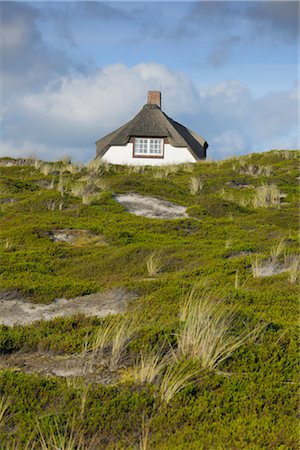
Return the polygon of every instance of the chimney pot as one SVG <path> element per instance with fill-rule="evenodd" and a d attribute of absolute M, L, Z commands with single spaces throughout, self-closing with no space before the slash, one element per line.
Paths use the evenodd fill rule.
<path fill-rule="evenodd" d="M 161 108 L 161 92 L 159 91 L 148 91 L 148 103 L 150 104 L 154 104 Z"/>

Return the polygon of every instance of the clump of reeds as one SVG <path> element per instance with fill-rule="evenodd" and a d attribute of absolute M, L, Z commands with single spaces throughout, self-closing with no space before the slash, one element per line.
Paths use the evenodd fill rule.
<path fill-rule="evenodd" d="M 89 161 L 86 166 L 88 170 L 89 171 L 93 173 L 108 172 L 109 170 L 109 164 L 101 159 L 102 158 L 96 158 Z"/>
<path fill-rule="evenodd" d="M 83 183 L 79 181 L 71 185 L 70 189 L 70 193 L 74 196 L 79 197 L 83 195 L 85 191 L 86 185 Z"/>
<path fill-rule="evenodd" d="M 160 179 L 160 180 L 166 177 L 166 175 L 164 171 L 162 170 L 157 170 L 153 171 L 153 178 L 156 179 Z"/>
<path fill-rule="evenodd" d="M 263 268 L 262 259 L 257 254 L 252 260 L 251 264 L 252 274 L 254 278 L 258 278 L 262 276 L 262 272 Z"/>
<path fill-rule="evenodd" d="M 149 447 L 149 443 L 150 425 L 150 421 L 149 419 L 145 419 L 145 415 L 143 413 L 142 418 L 141 431 L 141 435 L 139 443 L 139 450 L 147 450 Z"/>
<path fill-rule="evenodd" d="M 67 190 L 68 184 L 68 179 L 61 174 L 59 178 L 58 185 L 57 184 L 57 189 L 60 193 L 62 197 L 64 196 Z"/>
<path fill-rule="evenodd" d="M 54 189 L 55 185 L 55 181 L 53 177 L 51 181 L 49 184 L 48 186 L 47 184 L 47 189 L 51 190 Z"/>
<path fill-rule="evenodd" d="M 161 254 L 155 251 L 147 258 L 146 263 L 148 275 L 150 277 L 156 277 L 161 269 L 162 267 Z"/>
<path fill-rule="evenodd" d="M 204 182 L 199 176 L 192 176 L 190 179 L 190 181 L 189 186 L 191 195 L 195 195 L 200 192 L 203 188 L 205 183 Z"/>
<path fill-rule="evenodd" d="M 153 383 L 157 377 L 161 374 L 170 361 L 170 355 L 163 356 L 162 350 L 160 348 L 157 352 L 153 352 L 146 354 L 142 352 L 139 359 L 135 364 L 132 371 L 132 377 L 134 381 L 141 384 L 146 383 Z"/>
<path fill-rule="evenodd" d="M 286 244 L 286 242 L 285 238 L 281 238 L 275 245 L 271 247 L 270 253 L 270 257 L 273 264 L 277 262 L 278 259 L 283 252 L 285 248 Z"/>
<path fill-rule="evenodd" d="M 11 238 L 6 238 L 3 243 L 3 247 L 5 251 L 8 251 L 13 250 L 14 246 L 13 241 Z"/>
<path fill-rule="evenodd" d="M 85 450 L 88 448 L 85 444 L 84 440 L 84 434 L 82 430 L 78 426 L 75 422 L 75 418 L 72 419 L 72 421 L 67 423 L 63 426 L 60 425 L 57 418 L 54 416 L 54 424 L 50 426 L 46 429 L 41 422 L 37 421 L 37 428 L 38 432 L 37 443 L 38 447 L 32 447 L 42 450 L 56 449 L 63 450 Z"/>
<path fill-rule="evenodd" d="M 181 170 L 187 173 L 192 173 L 194 171 L 194 167 L 193 163 L 184 163 L 180 165 Z"/>
<path fill-rule="evenodd" d="M 252 205 L 254 208 L 274 206 L 278 206 L 280 204 L 281 200 L 284 196 L 275 184 L 262 184 L 262 185 L 256 188 L 254 197 L 253 197 L 252 201 Z"/>
<path fill-rule="evenodd" d="M 132 335 L 137 327 L 135 317 L 113 316 L 111 318 L 107 319 L 103 325 L 99 327 L 92 344 L 92 350 L 95 356 L 104 356 L 104 350 L 106 350 L 108 354 L 108 364 L 111 369 L 116 369 Z"/>
<path fill-rule="evenodd" d="M 132 335 L 136 329 L 136 324 L 133 318 L 125 318 L 120 324 L 113 334 L 111 344 L 111 355 L 109 361 L 109 365 L 111 369 L 117 368 L 123 354 L 124 353 Z"/>
<path fill-rule="evenodd" d="M 269 177 L 271 175 L 272 171 L 271 167 L 269 166 L 262 166 L 250 164 L 248 165 L 242 165 L 241 168 L 241 173 L 253 176 L 255 177 L 260 176 L 265 176 Z"/>
<path fill-rule="evenodd" d="M 3 396 L 0 401 L 0 426 L 3 425 L 7 411 L 10 405 L 10 403 L 9 399 Z"/>
<path fill-rule="evenodd" d="M 289 271 L 289 280 L 291 284 L 295 284 L 297 281 L 299 275 L 299 271 L 300 265 L 299 258 L 300 257 L 296 256 L 292 258 L 288 271 Z"/>
<path fill-rule="evenodd" d="M 183 307 L 185 311 L 183 317 L 185 317 L 182 327 L 177 336 L 179 355 L 191 358 L 199 361 L 202 368 L 211 370 L 216 368 L 219 364 L 227 359 L 242 345 L 252 337 L 257 336 L 261 328 L 260 324 L 251 331 L 245 331 L 235 336 L 230 333 L 233 326 L 233 321 L 234 317 L 232 313 L 227 312 L 221 302 L 214 300 L 208 295 L 202 295 L 200 298 L 192 296 L 188 301 L 188 305 L 184 304 Z"/>
<path fill-rule="evenodd" d="M 175 359 L 172 363 L 168 365 L 162 377 L 160 384 L 159 393 L 161 400 L 168 404 L 177 393 L 195 381 L 196 378 L 199 373 L 199 369 L 192 366 L 191 361 L 184 359 L 183 360 Z"/>

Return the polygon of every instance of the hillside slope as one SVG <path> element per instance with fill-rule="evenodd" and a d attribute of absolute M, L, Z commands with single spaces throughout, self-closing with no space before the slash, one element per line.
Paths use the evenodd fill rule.
<path fill-rule="evenodd" d="M 66 448 L 66 441 L 73 442 L 70 448 L 113 449 L 133 448 L 168 449 L 298 449 L 298 436 L 296 383 L 298 378 L 297 339 L 299 258 L 298 253 L 299 151 L 272 151 L 216 162 L 208 161 L 164 168 L 107 166 L 93 161 L 86 167 L 77 166 L 66 159 L 55 163 L 4 158 L 0 160 L 0 244 L 1 301 L 3 306 L 11 297 L 16 302 L 30 302 L 31 306 L 51 304 L 55 299 L 67 299 L 96 293 L 125 292 L 129 299 L 126 313 L 104 318 L 79 315 L 36 322 L 30 325 L 0 326 L 0 442 L 7 448 L 42 448 L 43 439 L 48 446 Z M 149 218 L 132 214 L 116 201 L 115 195 L 132 193 L 164 200 L 186 207 L 187 217 L 172 219 Z M 42 358 L 66 364 L 63 376 L 54 376 L 53 369 L 35 374 Z M 68 372 L 71 362 L 83 368 L 78 372 Z"/>

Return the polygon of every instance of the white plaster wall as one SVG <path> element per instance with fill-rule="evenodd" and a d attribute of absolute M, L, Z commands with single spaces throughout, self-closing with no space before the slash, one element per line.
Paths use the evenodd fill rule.
<path fill-rule="evenodd" d="M 102 160 L 112 164 L 129 165 L 156 165 L 154 166 L 173 164 L 178 164 L 188 162 L 196 162 L 195 158 L 192 155 L 187 148 L 181 147 L 174 147 L 169 144 L 164 144 L 164 158 L 132 158 L 133 150 L 133 143 L 129 143 L 125 146 L 111 146 L 102 158 Z"/>

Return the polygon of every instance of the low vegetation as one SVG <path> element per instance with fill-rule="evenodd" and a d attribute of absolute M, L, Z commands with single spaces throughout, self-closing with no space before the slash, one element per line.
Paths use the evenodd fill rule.
<path fill-rule="evenodd" d="M 80 315 L 36 322 L 32 325 L 0 326 L 0 435 L 1 449 L 155 449 L 295 449 L 299 448 L 297 413 L 298 409 L 297 386 L 299 368 L 297 350 L 299 255 L 298 228 L 299 178 L 299 151 L 273 151 L 214 162 L 210 161 L 157 168 L 112 166 L 95 159 L 85 166 L 73 163 L 68 156 L 57 162 L 4 158 L 0 159 L 0 271 L 1 279 L 0 304 L 8 298 L 31 300 L 32 304 L 53 302 L 57 298 L 69 298 L 117 288 L 134 293 L 125 313 L 99 318 Z M 114 198 L 114 194 L 134 193 L 170 201 L 186 207 L 189 217 L 171 220 L 153 219 L 130 214 Z M 7 363 L 17 355 L 32 357 L 38 353 L 46 361 L 50 354 L 62 359 L 68 356 L 86 363 L 84 375 L 64 375 L 27 373 L 26 364 Z M 80 244 L 68 239 L 69 235 L 86 237 Z M 68 235 L 63 239 L 53 238 L 62 233 Z"/>

